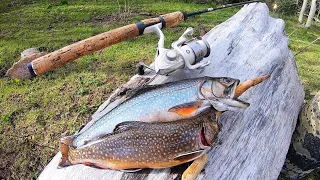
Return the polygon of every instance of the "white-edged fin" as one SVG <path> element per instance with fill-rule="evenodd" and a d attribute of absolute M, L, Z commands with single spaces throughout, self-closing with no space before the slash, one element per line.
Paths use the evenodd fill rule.
<path fill-rule="evenodd" d="M 222 111 L 220 112 L 227 111 L 233 111 L 237 112 L 237 111 L 241 110 L 241 108 L 232 106 L 229 105 L 216 100 L 212 100 L 208 101 L 210 102 L 214 109 L 218 110 L 216 111 Z"/>
<path fill-rule="evenodd" d="M 137 172 L 143 170 L 141 169 L 128 169 L 124 170 L 119 170 L 123 172 L 132 173 Z"/>
<path fill-rule="evenodd" d="M 199 150 L 195 151 L 179 155 L 178 156 L 174 158 L 174 160 L 185 161 L 185 162 L 193 160 L 202 155 L 205 151 L 206 150 Z"/>
<path fill-rule="evenodd" d="M 195 111 L 192 115 L 192 117 L 201 113 L 205 111 L 210 108 L 212 108 L 211 104 L 203 104 L 202 106 Z"/>
<path fill-rule="evenodd" d="M 246 102 L 242 101 L 238 99 L 219 99 L 219 101 L 227 105 L 241 108 L 245 108 L 250 106 L 250 104 Z"/>

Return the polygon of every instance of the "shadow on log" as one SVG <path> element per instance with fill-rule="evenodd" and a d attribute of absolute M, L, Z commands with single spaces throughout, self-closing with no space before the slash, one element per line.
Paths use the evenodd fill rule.
<path fill-rule="evenodd" d="M 271 73 L 270 79 L 248 91 L 239 98 L 250 103 L 250 107 L 238 112 L 225 112 L 221 118 L 222 130 L 220 139 L 222 143 L 210 151 L 208 155 L 208 162 L 203 172 L 197 177 L 200 179 L 277 179 L 285 160 L 290 143 L 292 133 L 294 129 L 298 115 L 304 99 L 304 91 L 298 75 L 294 58 L 288 47 L 288 40 L 284 31 L 285 24 L 283 20 L 271 18 L 268 13 L 268 6 L 262 2 L 245 6 L 235 15 L 223 23 L 214 28 L 203 37 L 209 42 L 211 49 L 211 55 L 204 60 L 211 60 L 210 65 L 201 70 L 185 70 L 177 71 L 168 76 L 158 76 L 152 83 L 157 84 L 184 79 L 204 76 L 237 78 L 243 81 Z M 180 177 L 188 164 L 169 169 L 153 170 L 146 170 L 136 173 L 126 173 L 118 171 L 97 169 L 81 165 L 76 165 L 60 169 L 56 169 L 62 154 L 58 153 L 40 175 L 39 179 L 175 179 Z M 104 107 L 108 102 L 101 106 L 97 112 L 92 116 L 92 122 L 108 111 Z M 135 76 L 129 81 L 134 81 Z"/>

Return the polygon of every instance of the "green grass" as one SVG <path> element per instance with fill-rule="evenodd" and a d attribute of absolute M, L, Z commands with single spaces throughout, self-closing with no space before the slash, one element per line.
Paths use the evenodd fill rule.
<path fill-rule="evenodd" d="M 27 179 L 36 178 L 57 151 L 57 143 L 60 138 L 73 133 L 78 130 L 81 125 L 87 122 L 89 117 L 108 97 L 110 93 L 136 73 L 136 64 L 141 60 L 147 63 L 152 62 L 156 45 L 158 39 L 156 35 L 147 35 L 124 42 L 87 56 L 44 75 L 31 80 L 11 80 L 4 77 L 6 70 L 11 67 L 14 62 L 18 61 L 21 52 L 25 49 L 32 47 L 40 47 L 48 51 L 52 51 L 77 41 L 105 31 L 144 19 L 179 10 L 190 11 L 212 6 L 215 4 L 198 4 L 182 1 L 175 3 L 168 1 L 162 1 L 158 2 L 137 0 L 126 4 L 126 10 L 124 1 L 118 2 L 121 6 L 120 11 L 117 1 L 98 1 L 92 2 L 69 0 L 71 1 L 4 1 L 0 6 L 0 144 L 0 178 Z M 299 74 L 305 87 L 307 98 L 310 98 L 312 93 L 319 90 L 320 78 L 320 40 L 305 52 L 296 57 Z M 188 26 L 196 27 L 200 24 L 209 29 L 224 21 L 237 12 L 238 7 L 199 16 L 164 31 L 167 46 L 181 35 Z M 290 37 L 290 47 L 295 54 L 319 35 L 320 25 L 314 25 L 310 29 L 306 29 L 296 23 L 297 17 L 285 17 L 287 35 L 296 30 Z M 124 10 L 131 12 L 124 14 Z M 272 15 L 278 17 L 277 13 Z"/>
<path fill-rule="evenodd" d="M 319 39 L 307 49 L 295 57 L 298 70 L 306 92 L 306 98 L 308 99 L 312 98 L 312 95 L 320 90 L 320 39 Z M 302 25 L 297 24 L 297 17 L 286 17 L 286 31 L 289 36 L 290 34 L 289 40 L 290 38 L 289 47 L 294 54 L 298 53 L 310 43 L 320 37 L 320 27 L 319 23 L 314 25 L 309 29 L 307 29 Z"/>

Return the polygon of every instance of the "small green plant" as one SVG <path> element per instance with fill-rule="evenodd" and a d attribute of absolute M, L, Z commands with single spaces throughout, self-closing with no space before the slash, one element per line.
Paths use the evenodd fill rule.
<path fill-rule="evenodd" d="M 68 1 L 66 0 L 62 0 L 60 1 L 61 5 L 68 5 Z"/>
<path fill-rule="evenodd" d="M 46 9 L 52 9 L 54 7 L 52 6 L 54 5 L 50 4 L 48 5 L 47 5 Z"/>
<path fill-rule="evenodd" d="M 2 114 L 0 120 L 1 122 L 5 122 L 6 123 L 10 122 L 10 121 L 12 114 L 11 112 L 7 112 L 7 113 Z"/>
<path fill-rule="evenodd" d="M 77 94 L 82 96 L 88 93 L 90 91 L 86 88 L 81 88 L 76 91 Z"/>

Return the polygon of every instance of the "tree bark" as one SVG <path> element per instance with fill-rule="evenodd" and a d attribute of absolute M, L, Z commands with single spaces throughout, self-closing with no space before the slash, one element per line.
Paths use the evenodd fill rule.
<path fill-rule="evenodd" d="M 308 28 L 311 26 L 313 19 L 314 16 L 316 11 L 316 0 L 312 0 L 310 10 L 307 21 L 305 27 Z"/>
<path fill-rule="evenodd" d="M 300 24 L 302 24 L 304 12 L 305 12 L 307 6 L 308 0 L 303 0 L 303 4 L 299 15 L 299 19 L 298 20 Z"/>
<path fill-rule="evenodd" d="M 204 76 L 237 78 L 243 81 L 271 73 L 271 78 L 249 90 L 239 98 L 252 104 L 250 107 L 238 112 L 227 112 L 222 115 L 220 120 L 222 127 L 220 136 L 221 144 L 212 149 L 208 154 L 208 162 L 203 172 L 199 175 L 197 179 L 277 179 L 285 160 L 298 115 L 304 99 L 303 87 L 298 75 L 294 58 L 288 47 L 288 40 L 284 32 L 285 24 L 283 20 L 271 18 L 268 13 L 269 11 L 267 5 L 263 3 L 257 3 L 244 6 L 236 15 L 214 28 L 203 37 L 210 43 L 211 55 L 203 61 L 210 60 L 212 64 L 200 70 L 183 70 L 177 71 L 167 76 L 157 76 L 152 83 L 157 84 L 184 79 Z M 59 152 L 40 175 L 39 179 L 169 179 L 179 178 L 187 166 L 186 164 L 172 168 L 157 170 L 145 170 L 135 173 L 126 173 L 119 171 L 97 169 L 81 165 L 70 166 L 62 169 L 56 169 L 61 156 Z M 105 107 L 108 102 L 103 104 L 93 116 L 92 122 L 108 111 Z"/>

